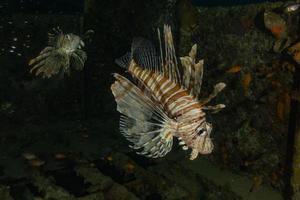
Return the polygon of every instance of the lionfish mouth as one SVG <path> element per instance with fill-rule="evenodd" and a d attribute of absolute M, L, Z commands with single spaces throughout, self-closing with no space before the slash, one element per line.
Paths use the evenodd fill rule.
<path fill-rule="evenodd" d="M 70 55 L 71 54 L 76 50 L 72 48 L 64 48 L 64 50 L 66 53 L 66 54 Z"/>

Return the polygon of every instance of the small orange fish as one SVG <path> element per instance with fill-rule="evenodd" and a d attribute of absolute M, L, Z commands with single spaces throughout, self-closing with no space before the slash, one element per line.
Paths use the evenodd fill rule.
<path fill-rule="evenodd" d="M 266 11 L 264 14 L 264 22 L 265 26 L 273 35 L 276 39 L 284 38 L 286 35 L 286 23 L 284 19 L 278 14 L 271 11 Z"/>
<path fill-rule="evenodd" d="M 277 106 L 277 115 L 280 120 L 284 120 L 285 118 L 288 114 L 290 110 L 290 100 L 291 98 L 289 93 L 287 92 L 285 92 L 281 94 L 278 99 Z"/>
<path fill-rule="evenodd" d="M 58 154 L 55 154 L 54 158 L 57 160 L 62 160 L 66 158 L 66 155 L 65 155 L 61 153 L 56 153 Z"/>
<path fill-rule="evenodd" d="M 230 68 L 230 69 L 225 72 L 227 73 L 237 73 L 241 71 L 241 66 L 240 65 L 236 65 Z"/>
<path fill-rule="evenodd" d="M 281 103 L 280 99 L 277 104 L 277 115 L 280 120 L 283 120 L 284 118 L 284 105 L 282 101 Z"/>
<path fill-rule="evenodd" d="M 135 167 L 132 163 L 128 162 L 124 167 L 126 172 L 129 173 L 133 173 L 133 172 L 135 168 Z"/>
<path fill-rule="evenodd" d="M 38 159 L 32 159 L 34 160 L 30 160 L 29 163 L 32 167 L 39 167 L 45 164 L 45 161 Z"/>
<path fill-rule="evenodd" d="M 270 30 L 273 35 L 274 35 L 274 37 L 278 39 L 281 38 L 282 35 L 284 30 L 284 27 L 277 25 L 278 26 L 275 25 L 271 27 L 270 26 Z"/>
<path fill-rule="evenodd" d="M 242 82 L 243 88 L 245 93 L 247 93 L 251 82 L 252 81 L 252 77 L 250 73 L 245 73 L 247 74 L 244 74 L 242 78 Z"/>
<path fill-rule="evenodd" d="M 112 156 L 108 156 L 106 159 L 109 161 L 112 161 L 113 160 Z"/>

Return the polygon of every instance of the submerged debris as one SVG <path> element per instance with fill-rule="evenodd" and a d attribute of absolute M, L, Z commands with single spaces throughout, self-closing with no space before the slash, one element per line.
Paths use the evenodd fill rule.
<path fill-rule="evenodd" d="M 9 186 L 1 185 L 0 186 L 0 199 L 3 200 L 13 200 L 13 199 L 10 194 L 10 188 Z"/>

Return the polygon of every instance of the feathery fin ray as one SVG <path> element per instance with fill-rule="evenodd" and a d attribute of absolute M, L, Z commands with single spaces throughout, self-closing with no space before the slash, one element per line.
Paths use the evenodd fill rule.
<path fill-rule="evenodd" d="M 116 81 L 111 87 L 112 91 L 117 103 L 117 110 L 123 114 L 120 121 L 120 132 L 133 144 L 132 148 L 142 150 L 139 153 L 149 157 L 162 157 L 172 149 L 174 130 L 170 124 L 175 123 L 165 115 L 161 109 L 149 98 L 143 94 L 141 90 L 127 79 L 119 74 L 114 74 Z"/>

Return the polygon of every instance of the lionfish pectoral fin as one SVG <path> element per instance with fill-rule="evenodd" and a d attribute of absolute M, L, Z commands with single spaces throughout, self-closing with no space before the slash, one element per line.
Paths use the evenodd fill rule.
<path fill-rule="evenodd" d="M 52 50 L 54 51 L 43 53 L 45 54 L 40 55 L 36 58 L 32 60 L 29 64 L 33 65 L 32 69 L 30 71 L 32 74 L 35 70 L 35 74 L 36 76 L 40 75 L 44 78 L 49 78 L 57 74 L 61 71 L 67 72 L 65 71 L 68 70 L 70 64 L 69 62 L 69 58 L 66 54 L 62 53 L 57 50 Z"/>
<path fill-rule="evenodd" d="M 37 64 L 41 61 L 45 59 L 51 55 L 51 52 L 48 52 L 52 50 L 48 50 L 47 47 L 46 48 L 41 51 L 41 52 L 37 57 L 30 60 L 28 65 L 31 65 L 29 66 Z"/>
<path fill-rule="evenodd" d="M 142 150 L 138 153 L 150 157 L 162 157 L 168 153 L 172 149 L 173 139 L 173 135 L 170 128 L 166 125 L 169 119 L 160 107 L 134 84 L 124 77 L 118 74 L 114 74 L 116 81 L 112 84 L 111 89 L 117 104 L 117 110 L 123 115 L 120 120 L 120 131 L 126 138 L 128 140 L 133 143 L 132 148 Z"/>

